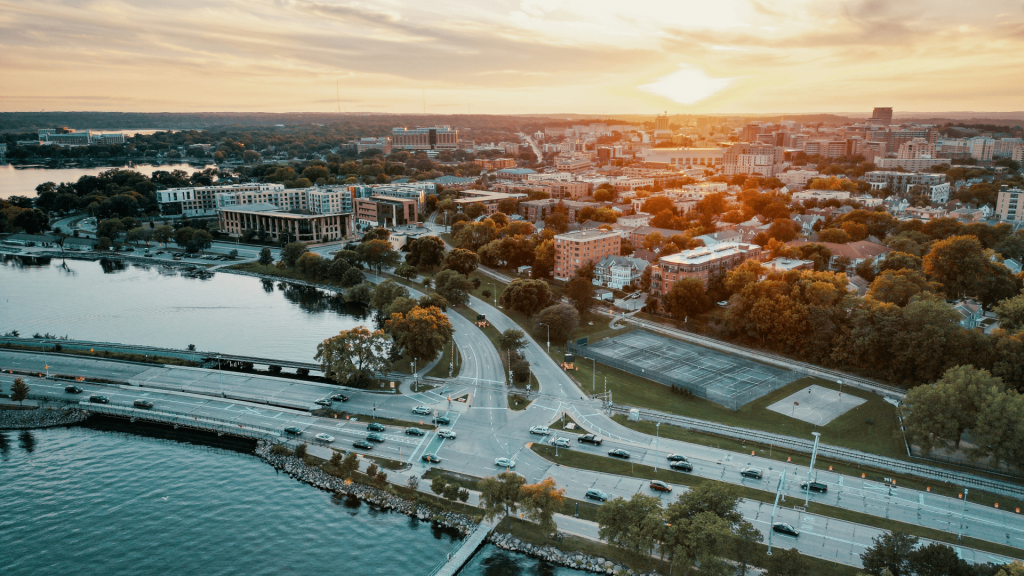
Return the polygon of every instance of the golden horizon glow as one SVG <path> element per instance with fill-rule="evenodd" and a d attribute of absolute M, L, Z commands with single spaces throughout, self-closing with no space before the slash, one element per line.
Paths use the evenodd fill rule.
<path fill-rule="evenodd" d="M 1019 1 L 997 0 L 974 4 L 950 0 L 720 0 L 714 3 L 693 0 L 620 2 L 608 0 L 494 0 L 487 2 L 445 2 L 305 0 L 211 0 L 201 3 L 157 3 L 144 0 L 45 0 L 26 3 L 0 2 L 0 59 L 5 79 L 0 111 L 159 111 L 368 112 L 417 113 L 433 113 L 577 113 L 603 115 L 637 113 L 868 113 L 873 106 L 893 106 L 898 112 L 1017 111 L 1024 109 L 1019 75 L 1024 66 L 1024 8 Z"/>

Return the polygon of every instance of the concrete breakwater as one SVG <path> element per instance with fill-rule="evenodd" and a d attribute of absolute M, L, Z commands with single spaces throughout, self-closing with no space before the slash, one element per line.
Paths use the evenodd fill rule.
<path fill-rule="evenodd" d="M 528 555 L 550 563 L 584 571 L 612 575 L 648 576 L 617 564 L 603 558 L 572 552 L 564 552 L 552 546 L 537 546 L 524 542 L 509 534 L 501 534 L 493 531 L 489 536 L 488 541 L 499 548 Z M 653 571 L 649 576 L 657 576 Z"/>
<path fill-rule="evenodd" d="M 90 416 L 89 412 L 76 409 L 41 408 L 34 410 L 0 410 L 0 430 L 9 429 L 30 429 L 74 425 L 84 421 Z"/>
<path fill-rule="evenodd" d="M 430 521 L 440 526 L 458 531 L 463 536 L 468 535 L 477 524 L 472 519 L 457 513 L 437 513 L 429 507 L 419 505 L 400 496 L 390 493 L 385 490 L 352 482 L 347 484 L 343 479 L 330 475 L 318 468 L 307 465 L 297 457 L 271 454 L 272 443 L 260 439 L 254 453 L 276 469 L 284 472 L 296 479 L 322 490 L 342 495 L 353 496 L 379 509 L 393 511 L 426 521 Z"/>

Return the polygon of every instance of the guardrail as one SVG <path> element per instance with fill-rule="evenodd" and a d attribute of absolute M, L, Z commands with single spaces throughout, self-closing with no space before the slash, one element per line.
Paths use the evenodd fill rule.
<path fill-rule="evenodd" d="M 941 481 L 1013 497 L 1024 498 L 1024 486 L 967 473 L 951 471 L 931 466 L 913 463 L 827 444 L 818 443 L 818 457 L 856 464 L 927 479 Z M 638 408 L 641 419 L 675 425 L 696 432 L 707 433 L 739 440 L 747 440 L 761 444 L 774 446 L 808 454 L 812 452 L 813 442 L 789 436 L 725 425 L 707 421 Z M 631 408 L 626 406 L 612 405 L 609 411 L 627 416 Z"/>

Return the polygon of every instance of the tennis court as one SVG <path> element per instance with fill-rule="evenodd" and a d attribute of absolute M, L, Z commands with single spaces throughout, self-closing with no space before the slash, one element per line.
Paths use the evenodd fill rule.
<path fill-rule="evenodd" d="M 584 346 L 573 346 L 577 354 L 666 385 L 686 388 L 699 396 L 734 409 L 739 407 L 797 379 L 799 374 L 719 352 L 641 330 L 637 330 Z"/>

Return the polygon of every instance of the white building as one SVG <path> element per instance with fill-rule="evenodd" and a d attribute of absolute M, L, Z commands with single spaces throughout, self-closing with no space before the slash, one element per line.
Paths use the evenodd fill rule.
<path fill-rule="evenodd" d="M 822 201 L 827 200 L 845 200 L 851 198 L 851 193 L 847 191 L 819 190 L 808 190 L 804 191 L 791 193 L 791 199 L 795 201 L 801 201 L 813 199 Z"/>
<path fill-rule="evenodd" d="M 820 173 L 816 170 L 796 169 L 791 169 L 778 175 L 777 178 L 784 183 L 787 187 L 794 188 L 805 188 L 810 180 L 820 177 Z"/>
<path fill-rule="evenodd" d="M 247 194 L 263 198 L 267 198 L 284 193 L 285 189 L 284 184 L 261 183 L 237 184 L 174 188 L 156 191 L 155 196 L 163 214 L 181 214 L 188 217 L 207 216 L 214 216 L 219 207 L 218 196 L 222 194 L 232 195 Z M 258 202 L 267 202 L 270 200 L 262 199 Z"/>
<path fill-rule="evenodd" d="M 639 280 L 643 272 L 649 264 L 646 260 L 624 256 L 609 256 L 595 264 L 593 284 L 597 286 L 602 286 L 620 290 Z"/>

